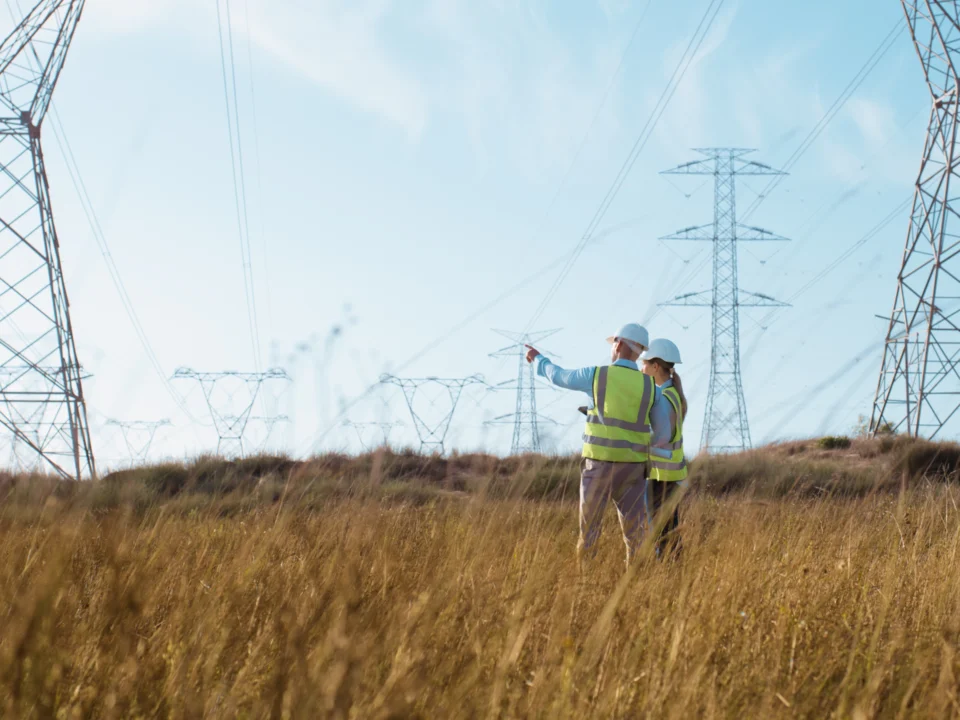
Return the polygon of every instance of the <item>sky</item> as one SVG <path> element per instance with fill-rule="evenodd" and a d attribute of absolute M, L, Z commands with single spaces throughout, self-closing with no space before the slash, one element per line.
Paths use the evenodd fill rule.
<path fill-rule="evenodd" d="M 508 452 L 512 428 L 486 422 L 513 411 L 515 394 L 489 387 L 517 378 L 519 358 L 489 357 L 510 342 L 493 331 L 560 330 L 543 343 L 558 365 L 576 367 L 608 361 L 607 334 L 633 320 L 679 344 L 691 413 L 684 432 L 691 452 L 700 438 L 710 365 L 709 310 L 656 307 L 677 294 L 710 288 L 709 246 L 657 241 L 674 230 L 713 221 L 710 178 L 669 177 L 659 172 L 699 157 L 690 148 L 725 146 L 757 148 L 751 158 L 778 168 L 786 163 L 903 14 L 899 4 L 859 0 L 789 4 L 727 0 L 613 202 L 559 287 L 551 291 L 648 120 L 709 2 L 604 0 L 563 3 L 540 0 L 218 0 L 93 0 L 88 2 L 53 100 L 117 269 L 161 369 L 155 369 L 127 314 L 52 132 L 44 138 L 63 267 L 99 466 L 120 467 L 131 455 L 112 420 L 172 420 L 154 439 L 149 459 L 190 457 L 217 449 L 217 437 L 200 384 L 184 378 L 165 383 L 181 366 L 199 371 L 285 369 L 291 380 L 263 383 L 253 417 L 286 416 L 281 423 L 252 419 L 245 445 L 303 456 L 330 450 L 356 452 L 388 431 L 394 445 L 416 445 L 416 431 L 400 387 L 376 385 L 382 372 L 411 378 L 483 376 L 487 383 L 465 387 L 450 425 L 446 449 Z M 804 287 L 911 194 L 923 144 L 929 97 L 909 35 L 905 31 L 748 221 L 792 239 L 786 245 L 740 245 L 740 286 L 792 302 L 781 312 L 741 311 L 743 384 L 754 443 L 853 431 L 860 415 L 869 415 L 907 224 L 906 211 L 812 285 Z M 581 431 L 578 396 L 538 385 L 545 450 L 576 452 Z M 414 410 L 430 426 L 450 412 L 446 389 L 430 385 L 414 398 Z M 738 182 L 738 207 L 748 208 L 765 185 L 760 177 Z M 250 387 L 219 386 L 214 402 L 242 404 Z M 236 196 L 249 229 L 249 255 L 243 252 Z M 225 84 L 219 37 L 234 49 Z"/>

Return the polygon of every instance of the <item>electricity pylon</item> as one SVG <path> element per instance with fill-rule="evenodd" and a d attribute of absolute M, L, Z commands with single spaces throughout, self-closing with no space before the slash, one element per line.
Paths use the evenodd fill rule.
<path fill-rule="evenodd" d="M 200 385 L 218 436 L 217 454 L 223 456 L 244 455 L 243 439 L 256 401 L 263 384 L 268 381 L 290 381 L 287 373 L 281 369 L 271 369 L 263 372 L 249 373 L 232 371 L 220 372 L 199 372 L 185 368 L 179 368 L 172 378 L 194 380 Z"/>
<path fill-rule="evenodd" d="M 391 375 L 382 375 L 379 383 L 396 385 L 401 388 L 420 441 L 420 452 L 437 451 L 442 455 L 445 451 L 444 443 L 458 403 L 464 387 L 473 384 L 484 384 L 483 377 L 475 375 L 464 378 L 448 379 L 433 377 L 415 379 L 398 377 Z M 438 420 L 425 420 L 416 408 L 415 399 L 420 388 L 435 385 L 446 389 L 450 403 L 450 410 Z"/>
<path fill-rule="evenodd" d="M 785 307 L 783 303 L 769 296 L 740 290 L 738 279 L 738 242 L 787 240 L 764 229 L 738 224 L 736 212 L 736 177 L 743 175 L 782 175 L 786 173 L 756 162 L 741 158 L 754 150 L 733 148 L 696 149 L 705 159 L 684 164 L 660 174 L 687 175 L 713 175 L 715 179 L 714 221 L 706 225 L 686 228 L 660 240 L 692 240 L 713 242 L 712 272 L 713 282 L 710 290 L 681 295 L 662 305 L 711 307 L 712 311 L 712 341 L 710 379 L 700 448 L 707 452 L 739 451 L 749 449 L 752 445 L 740 372 L 739 311 L 741 307 Z"/>
<path fill-rule="evenodd" d="M 931 96 L 932 105 L 924 150 L 916 180 L 913 205 L 889 323 L 871 418 L 872 432 L 891 431 L 934 438 L 960 408 L 960 328 L 957 321 L 960 310 L 960 229 L 955 225 L 960 203 L 957 199 L 957 166 L 958 74 L 960 56 L 960 10 L 957 0 L 901 0 Z"/>
<path fill-rule="evenodd" d="M 108 420 L 107 425 L 118 427 L 124 440 L 131 462 L 135 463 L 144 464 L 146 461 L 153 442 L 160 428 L 172 425 L 169 419 L 165 419 L 157 421 L 128 421 Z"/>
<path fill-rule="evenodd" d="M 275 415 L 255 416 L 250 416 L 249 421 L 263 426 L 264 430 L 264 436 L 258 450 L 260 454 L 266 453 L 272 436 L 277 425 L 290 422 L 290 418 L 286 415 L 282 414 Z"/>
<path fill-rule="evenodd" d="M 365 452 L 368 452 L 375 447 L 385 448 L 389 447 L 389 438 L 392 430 L 402 425 L 398 422 L 375 421 L 363 422 L 347 421 L 343 421 L 343 426 L 354 429 L 360 444 Z M 381 440 L 378 446 L 374 446 L 365 440 L 365 435 L 364 430 L 379 430 Z"/>
<path fill-rule="evenodd" d="M 84 0 L 44 0 L 36 5 L 0 44 L 0 371 L 0 424 L 12 433 L 14 444 L 22 443 L 36 451 L 49 468 L 62 477 L 76 480 L 97 476 L 82 385 L 81 367 L 77 356 L 50 195 L 41 142 L 41 128 L 84 6 Z"/>
<path fill-rule="evenodd" d="M 510 454 L 541 453 L 540 423 L 554 423 L 551 419 L 540 416 L 537 411 L 534 363 L 526 363 L 526 345 L 534 345 L 557 333 L 559 329 L 529 333 L 516 333 L 498 330 L 493 331 L 514 342 L 510 345 L 490 354 L 491 357 L 518 357 L 518 372 L 515 387 L 497 385 L 495 389 L 516 389 L 516 404 L 514 412 L 494 418 L 485 424 L 513 424 L 513 433 Z"/>

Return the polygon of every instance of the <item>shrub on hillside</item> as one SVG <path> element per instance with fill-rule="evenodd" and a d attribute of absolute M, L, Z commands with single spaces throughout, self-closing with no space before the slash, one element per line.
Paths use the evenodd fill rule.
<path fill-rule="evenodd" d="M 732 493 L 746 493 L 757 497 L 774 498 L 791 495 L 800 497 L 830 495 L 845 496 L 859 496 L 882 486 L 888 480 L 873 469 L 824 459 L 808 459 L 797 454 L 787 459 L 761 450 L 736 454 L 702 456 L 691 464 L 691 485 L 699 491 L 713 495 L 724 495 Z"/>
<path fill-rule="evenodd" d="M 895 468 L 911 478 L 928 477 L 955 478 L 960 470 L 960 445 L 953 443 L 936 443 L 919 439 L 906 439 L 899 443 L 899 451 L 895 463 Z"/>
<path fill-rule="evenodd" d="M 852 443 L 850 438 L 843 436 L 826 436 L 820 438 L 817 443 L 819 448 L 826 449 L 846 449 L 850 447 Z"/>

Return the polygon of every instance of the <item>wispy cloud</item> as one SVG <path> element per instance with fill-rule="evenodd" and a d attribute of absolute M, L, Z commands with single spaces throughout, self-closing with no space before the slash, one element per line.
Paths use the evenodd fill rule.
<path fill-rule="evenodd" d="M 261 48 L 299 74 L 358 107 L 375 113 L 403 128 L 411 138 L 416 139 L 425 127 L 428 115 L 427 92 L 413 71 L 405 68 L 399 57 L 390 53 L 382 37 L 386 6 L 382 3 L 359 3 L 336 0 L 320 3 L 313 2 L 281 3 L 259 1 L 252 5 L 249 25 L 252 39 Z"/>
<path fill-rule="evenodd" d="M 608 26 L 584 46 L 584 35 L 578 34 L 576 47 L 552 24 L 545 4 L 531 0 L 511 3 L 491 1 L 483 3 L 464 0 L 427 0 L 423 15 L 423 30 L 438 42 L 437 50 L 446 58 L 439 86 L 434 88 L 445 111 L 461 118 L 479 166 L 483 167 L 492 153 L 501 153 L 524 174 L 555 177 L 557 170 L 568 165 L 603 101 L 621 54 L 625 33 L 622 21 L 628 2 L 602 2 L 595 7 L 597 19 Z M 601 135 L 617 127 L 617 87 L 603 105 L 597 120 L 596 135 Z"/>
<path fill-rule="evenodd" d="M 705 61 L 721 47 L 727 39 L 738 10 L 737 3 L 728 6 L 718 15 L 692 60 L 665 113 L 656 133 L 662 141 L 685 146 L 708 144 L 717 141 L 709 136 L 708 128 L 717 126 L 705 111 L 710 104 L 710 94 L 706 80 Z M 664 54 L 664 80 L 668 79 L 673 73 L 689 41 L 689 34 L 682 41 L 671 46 Z M 660 94 L 659 90 L 652 90 L 649 102 L 652 108 Z"/>
<path fill-rule="evenodd" d="M 244 3 L 234 2 L 232 16 L 235 29 L 243 31 L 249 28 L 254 45 L 294 72 L 357 107 L 374 113 L 397 125 L 413 139 L 418 137 L 427 123 L 429 107 L 427 93 L 417 75 L 406 67 L 399 56 L 390 52 L 383 37 L 387 11 L 391 4 L 374 0 L 323 0 L 315 2 L 292 0 L 280 3 L 269 0 L 250 0 Z M 160 26 L 173 26 L 210 39 L 209 25 L 215 22 L 216 6 L 212 3 L 196 4 L 188 0 L 102 0 L 91 4 L 86 22 L 101 31 L 130 33 L 155 29 Z M 251 17 L 244 16 L 248 6 Z"/>
<path fill-rule="evenodd" d="M 888 104 L 862 97 L 853 97 L 847 103 L 845 107 L 847 115 L 852 119 L 864 142 L 869 145 L 879 145 L 885 143 L 896 130 L 893 107 Z"/>

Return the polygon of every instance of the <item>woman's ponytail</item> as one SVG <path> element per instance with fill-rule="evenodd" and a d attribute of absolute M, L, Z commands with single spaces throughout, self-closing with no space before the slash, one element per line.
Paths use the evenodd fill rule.
<path fill-rule="evenodd" d="M 681 401 L 681 410 L 684 421 L 688 410 L 688 404 L 682 385 L 681 378 L 674 368 L 671 371 L 671 377 L 674 388 L 676 389 Z"/>

